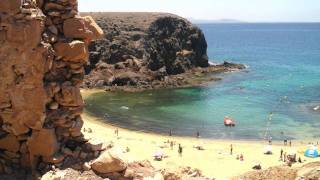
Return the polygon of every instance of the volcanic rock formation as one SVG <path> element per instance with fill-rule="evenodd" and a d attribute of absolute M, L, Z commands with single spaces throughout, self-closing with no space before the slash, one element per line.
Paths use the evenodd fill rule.
<path fill-rule="evenodd" d="M 204 35 L 200 29 L 192 24 L 187 20 L 172 14 L 156 13 L 84 13 L 85 15 L 90 14 L 104 31 L 106 36 L 103 39 L 96 41 L 89 46 L 90 55 L 90 59 L 89 63 L 86 67 L 86 74 L 84 87 L 103 87 L 126 90 L 124 87 L 144 90 L 160 88 L 194 86 L 213 79 L 204 77 L 206 72 L 220 72 L 227 71 L 233 68 L 245 68 L 237 65 L 231 67 L 222 65 L 214 66 L 209 66 L 207 52 L 207 44 Z"/>
<path fill-rule="evenodd" d="M 0 137 L 0 173 L 11 173 L 15 171 L 24 171 L 30 169 L 42 171 L 53 167 L 62 167 L 68 164 L 76 164 L 82 160 L 98 156 L 100 152 L 92 150 L 90 145 L 83 137 L 81 130 L 83 123 L 80 115 L 84 105 L 79 88 L 84 76 L 84 70 L 83 66 L 88 60 L 88 46 L 91 41 L 101 37 L 103 33 L 91 17 L 79 17 L 77 9 L 77 0 L 0 0 L 0 7 Z M 80 153 L 84 154 L 79 158 Z"/>

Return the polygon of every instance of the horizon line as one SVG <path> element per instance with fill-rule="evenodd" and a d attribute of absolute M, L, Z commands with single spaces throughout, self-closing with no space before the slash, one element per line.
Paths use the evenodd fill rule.
<path fill-rule="evenodd" d="M 228 24 L 237 23 L 320 23 L 320 19 L 319 21 L 270 21 L 266 20 L 258 21 L 249 21 L 236 19 L 230 18 L 211 19 L 205 19 L 189 17 L 185 17 L 180 15 L 168 12 L 159 12 L 153 11 L 155 12 L 145 11 L 146 12 L 142 11 L 79 11 L 79 13 L 158 13 L 171 14 L 179 16 L 189 20 L 189 21 L 198 23 L 199 24 L 218 23 L 226 23 L 224 24 L 230 23 Z M 198 21 L 200 22 L 197 22 Z"/>

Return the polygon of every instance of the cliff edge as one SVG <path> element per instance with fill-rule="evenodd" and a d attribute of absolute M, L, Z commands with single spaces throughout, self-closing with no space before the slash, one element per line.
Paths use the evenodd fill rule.
<path fill-rule="evenodd" d="M 96 41 L 89 46 L 90 56 L 90 61 L 86 68 L 86 76 L 83 86 L 88 88 L 95 87 L 106 87 L 110 89 L 135 90 L 155 89 L 162 88 L 194 86 L 202 84 L 211 80 L 218 80 L 215 78 L 207 77 L 205 73 L 212 72 L 219 72 L 228 71 L 232 69 L 242 69 L 244 66 L 227 63 L 215 66 L 210 66 L 208 61 L 207 50 L 207 43 L 204 34 L 199 28 L 192 24 L 187 20 L 176 15 L 164 13 L 81 13 L 84 15 L 89 15 L 93 17 L 105 33 L 105 37 L 101 40 Z"/>

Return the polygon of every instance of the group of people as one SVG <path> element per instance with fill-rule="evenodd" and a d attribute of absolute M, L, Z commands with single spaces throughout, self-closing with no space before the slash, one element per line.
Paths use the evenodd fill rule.
<path fill-rule="evenodd" d="M 240 156 L 239 154 L 237 154 L 236 159 L 242 161 L 244 161 L 244 156 L 241 152 Z M 233 155 L 233 144 L 230 144 L 230 155 Z"/>
<path fill-rule="evenodd" d="M 284 141 L 284 146 L 287 146 L 288 144 L 288 140 L 286 138 Z M 289 145 L 291 148 L 292 144 L 291 140 L 289 140 L 289 141 Z"/>
<path fill-rule="evenodd" d="M 280 160 L 284 162 L 290 163 L 297 162 L 302 163 L 301 157 L 300 156 L 297 160 L 296 154 L 288 154 L 281 149 L 280 154 Z M 178 144 L 178 153 L 181 158 L 183 152 L 183 148 L 181 144 Z M 288 144 L 291 148 L 292 144 L 292 141 L 290 140 L 284 139 L 283 144 L 284 142 L 284 146 L 288 146 Z M 242 154 L 237 154 L 236 159 L 242 161 L 244 161 L 244 155 Z M 173 150 L 175 143 L 174 141 L 169 141 L 168 139 L 167 143 L 170 143 L 170 147 L 172 151 Z M 233 144 L 230 144 L 230 155 L 233 155 L 234 151 L 234 149 Z M 200 138 L 200 133 L 197 129 L 196 134 L 196 138 Z M 272 143 L 272 137 L 269 137 L 268 141 L 270 146 Z M 117 128 L 114 133 L 115 133 L 116 136 L 118 136 L 119 131 Z M 170 129 L 169 132 L 169 136 L 172 136 L 172 129 Z M 193 146 L 199 150 L 204 150 L 199 148 L 198 147 L 198 146 Z"/>
<path fill-rule="evenodd" d="M 302 163 L 301 157 L 298 158 L 298 161 L 297 159 L 297 155 L 295 154 L 287 154 L 287 152 L 284 152 L 282 148 L 280 151 L 280 160 L 284 162 L 290 163 L 294 163 L 297 162 Z"/>

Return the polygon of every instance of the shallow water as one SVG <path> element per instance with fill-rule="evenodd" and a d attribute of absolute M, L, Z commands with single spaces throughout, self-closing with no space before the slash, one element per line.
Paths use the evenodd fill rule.
<path fill-rule="evenodd" d="M 223 81 L 210 83 L 209 87 L 150 91 L 141 93 L 96 93 L 85 100 L 87 104 L 86 110 L 95 115 L 106 118 L 108 123 L 131 129 L 160 133 L 168 133 L 169 129 L 173 129 L 173 134 L 187 136 L 195 136 L 197 129 L 204 138 L 231 139 L 261 139 L 271 136 L 275 139 L 289 138 L 294 139 L 320 138 L 320 114 L 313 111 L 311 107 L 320 102 L 320 24 L 204 24 L 200 25 L 206 36 L 208 43 L 208 52 L 210 59 L 227 60 L 238 63 L 243 63 L 249 66 L 248 71 L 235 73 L 222 74 Z M 223 126 L 223 116 L 232 116 L 238 124 L 235 128 L 227 128 Z M 268 120 L 272 111 L 271 121 Z"/>

